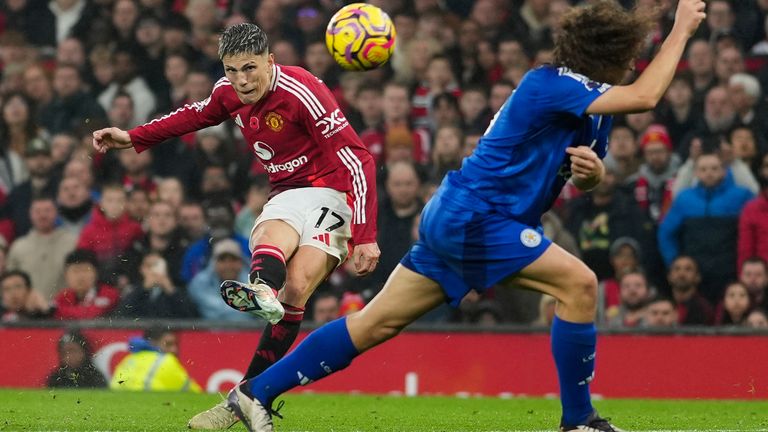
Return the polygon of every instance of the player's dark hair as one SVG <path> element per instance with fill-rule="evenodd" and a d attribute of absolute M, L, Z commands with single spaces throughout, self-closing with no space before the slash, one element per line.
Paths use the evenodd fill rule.
<path fill-rule="evenodd" d="M 227 55 L 248 54 L 261 55 L 268 51 L 268 38 L 261 28 L 254 24 L 250 23 L 240 23 L 229 27 L 222 33 L 219 43 L 219 58 L 222 59 Z"/>
<path fill-rule="evenodd" d="M 29 274 L 23 271 L 19 270 L 10 270 L 5 272 L 0 275 L 0 285 L 7 279 L 16 276 L 20 277 L 24 281 L 25 287 L 27 291 L 31 290 L 32 286 L 31 281 Z"/>
<path fill-rule="evenodd" d="M 554 53 L 555 65 L 564 66 L 593 80 L 613 84 L 624 75 L 621 72 L 628 68 L 632 60 L 638 56 L 644 41 L 655 22 L 653 14 L 642 13 L 637 9 L 628 12 L 614 0 L 598 0 L 588 5 L 576 7 L 564 15 L 561 21 L 562 31 L 556 36 Z"/>
<path fill-rule="evenodd" d="M 95 253 L 89 250 L 83 249 L 77 249 L 72 252 L 66 256 L 65 261 L 65 267 L 74 264 L 84 264 L 82 263 L 91 264 L 94 268 L 98 268 L 98 261 Z"/>

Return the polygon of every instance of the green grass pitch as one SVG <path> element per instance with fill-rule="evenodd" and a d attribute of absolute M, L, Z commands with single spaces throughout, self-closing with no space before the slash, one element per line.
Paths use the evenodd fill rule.
<path fill-rule="evenodd" d="M 558 424 L 559 408 L 557 400 L 432 397 L 390 397 L 339 395 L 288 395 L 283 410 L 284 420 L 276 419 L 276 431 L 415 431 L 555 431 Z M 220 400 L 219 396 L 170 393 L 116 393 L 105 391 L 65 390 L 26 390 L 0 389 L 0 431 L 185 431 L 188 417 Z M 606 400 L 596 402 L 596 406 L 604 415 L 612 417 L 617 426 L 635 431 L 659 431 L 663 430 L 690 431 L 768 431 L 768 402 L 625 400 Z M 230 431 L 245 431 L 241 425 L 236 425 Z"/>

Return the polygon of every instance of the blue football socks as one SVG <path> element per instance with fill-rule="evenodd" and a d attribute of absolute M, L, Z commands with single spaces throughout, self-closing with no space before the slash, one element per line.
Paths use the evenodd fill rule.
<path fill-rule="evenodd" d="M 274 399 L 281 394 L 299 385 L 306 385 L 347 367 L 359 353 L 353 344 L 346 326 L 346 318 L 344 317 L 329 323 L 315 330 L 290 353 L 255 378 L 248 380 L 247 385 L 251 394 L 265 406 L 269 406 Z"/>
<path fill-rule="evenodd" d="M 593 410 L 590 397 L 589 384 L 594 376 L 596 337 L 596 331 L 594 323 L 574 323 L 565 321 L 555 316 L 551 330 L 551 347 L 558 373 L 564 424 L 569 425 L 580 425 L 592 414 Z"/>

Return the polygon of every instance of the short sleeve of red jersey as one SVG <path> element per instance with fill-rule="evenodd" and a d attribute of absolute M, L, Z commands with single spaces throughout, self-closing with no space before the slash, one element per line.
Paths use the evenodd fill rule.
<path fill-rule="evenodd" d="M 181 136 L 194 131 L 219 124 L 229 118 L 229 109 L 225 106 L 224 99 L 235 97 L 228 79 L 222 78 L 215 84 L 211 95 L 205 100 L 188 104 L 168 114 L 128 131 L 135 150 L 141 152 L 168 139 Z"/>
<path fill-rule="evenodd" d="M 375 180 L 376 168 L 374 159 L 344 116 L 330 90 L 317 78 L 306 72 L 302 77 L 292 77 L 282 72 L 278 80 L 278 86 L 295 95 L 301 103 L 305 124 L 314 141 L 320 145 L 329 144 L 348 172 L 351 185 L 353 219 L 352 224 L 352 241 L 354 245 L 376 242 L 377 206 L 376 179 Z"/>

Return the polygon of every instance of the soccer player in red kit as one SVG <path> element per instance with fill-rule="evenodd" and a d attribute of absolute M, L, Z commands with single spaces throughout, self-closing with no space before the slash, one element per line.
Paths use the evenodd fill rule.
<path fill-rule="evenodd" d="M 126 149 L 133 147 L 138 153 L 168 139 L 233 119 L 268 173 L 272 188 L 271 197 L 256 221 L 250 237 L 252 263 L 249 282 L 224 281 L 221 288 L 223 298 L 233 308 L 253 313 L 270 321 L 262 336 L 245 376 L 249 378 L 256 376 L 285 354 L 297 336 L 307 300 L 318 285 L 347 257 L 349 240 L 353 245 L 353 259 L 358 275 L 368 274 L 376 267 L 380 253 L 376 240 L 377 203 L 374 160 L 345 118 L 327 87 L 318 79 L 302 68 L 278 65 L 268 50 L 267 36 L 257 25 L 246 23 L 228 27 L 221 36 L 218 50 L 227 76 L 217 82 L 209 98 L 185 106 L 171 113 L 128 131 L 112 127 L 93 132 L 93 148 L 102 153 L 110 149 Z M 237 419 L 223 402 L 191 419 L 189 426 L 196 429 L 217 429 L 230 427 Z"/>

